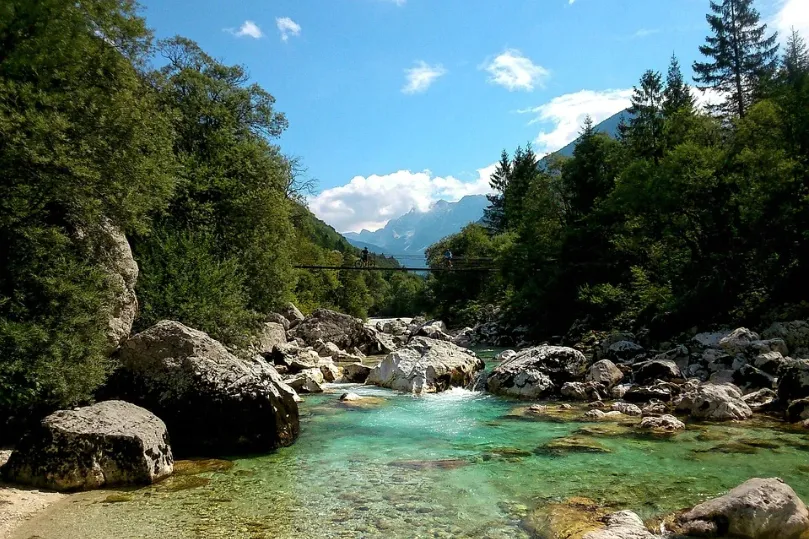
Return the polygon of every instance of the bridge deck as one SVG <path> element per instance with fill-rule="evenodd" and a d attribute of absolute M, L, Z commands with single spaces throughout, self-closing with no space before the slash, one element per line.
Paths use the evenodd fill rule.
<path fill-rule="evenodd" d="M 480 272 L 495 271 L 495 268 L 479 267 L 432 268 L 406 267 L 401 267 L 395 268 L 370 266 L 372 267 L 338 266 L 299 265 L 294 268 L 301 269 L 343 270 L 372 271 L 394 271 L 433 272 Z"/>

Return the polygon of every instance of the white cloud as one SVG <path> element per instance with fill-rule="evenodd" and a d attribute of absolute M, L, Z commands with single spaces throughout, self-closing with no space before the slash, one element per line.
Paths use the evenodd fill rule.
<path fill-rule="evenodd" d="M 499 55 L 483 67 L 490 75 L 489 82 L 505 87 L 510 91 L 520 90 L 531 91 L 537 86 L 542 87 L 546 79 L 550 76 L 550 72 L 542 66 L 535 64 L 518 50 L 509 49 Z"/>
<path fill-rule="evenodd" d="M 630 103 L 631 89 L 618 89 L 599 91 L 584 90 L 556 97 L 547 103 L 530 109 L 522 110 L 517 112 L 535 114 L 535 118 L 529 124 L 540 123 L 549 124 L 553 127 L 549 130 L 542 130 L 536 138 L 536 149 L 539 154 L 549 153 L 560 149 L 577 138 L 579 132 L 587 114 L 593 119 L 594 123 L 598 123 L 628 107 Z"/>
<path fill-rule="evenodd" d="M 259 39 L 263 37 L 263 33 L 256 23 L 250 20 L 246 20 L 242 25 L 237 31 L 232 29 L 227 30 L 232 33 L 238 37 L 243 37 L 247 36 L 255 39 Z"/>
<path fill-rule="evenodd" d="M 390 220 L 399 217 L 414 208 L 419 211 L 427 211 L 432 203 L 440 199 L 455 201 L 467 195 L 490 193 L 489 178 L 497 165 L 493 164 L 477 171 L 478 175 L 477 179 L 466 182 L 451 176 L 441 177 L 433 176 L 429 170 L 414 172 L 403 170 L 387 175 L 356 176 L 346 185 L 326 190 L 309 200 L 309 207 L 317 216 L 341 232 L 358 232 L 363 229 L 374 230 L 381 228 Z"/>
<path fill-rule="evenodd" d="M 644 38 L 658 33 L 661 31 L 658 29 L 652 29 L 642 28 L 635 32 L 633 35 L 634 38 Z"/>
<path fill-rule="evenodd" d="M 280 32 L 282 41 L 286 42 L 290 36 L 298 36 L 301 31 L 301 26 L 288 17 L 280 17 L 276 19 L 277 28 Z"/>
<path fill-rule="evenodd" d="M 423 61 L 418 61 L 416 67 L 405 70 L 406 78 L 406 83 L 401 92 L 407 94 L 412 94 L 425 92 L 437 79 L 446 74 L 446 70 L 442 65 L 438 64 L 432 66 Z"/>
<path fill-rule="evenodd" d="M 791 33 L 793 27 L 797 30 L 807 39 L 809 39 L 809 2 L 806 0 L 780 0 L 779 8 L 774 19 L 774 24 L 780 35 L 781 39 L 785 40 Z"/>

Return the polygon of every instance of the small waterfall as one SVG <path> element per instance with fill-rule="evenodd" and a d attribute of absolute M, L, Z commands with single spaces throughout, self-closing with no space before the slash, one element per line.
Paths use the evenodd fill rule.
<path fill-rule="evenodd" d="M 471 391 L 481 392 L 484 391 L 486 387 L 486 383 L 488 376 L 485 371 L 479 371 L 476 375 L 473 381 L 464 388 Z"/>

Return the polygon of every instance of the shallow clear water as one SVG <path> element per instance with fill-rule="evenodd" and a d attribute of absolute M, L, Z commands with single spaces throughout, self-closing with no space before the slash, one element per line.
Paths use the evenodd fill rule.
<path fill-rule="evenodd" d="M 178 475 L 160 484 L 131 492 L 93 492 L 74 496 L 18 530 L 16 538 L 188 538 L 387 537 L 529 537 L 519 524 L 527 511 L 574 496 L 583 496 L 616 510 L 629 507 L 646 519 L 685 507 L 722 492 L 753 476 L 782 476 L 805 500 L 809 500 L 809 442 L 803 434 L 770 427 L 715 425 L 689 425 L 688 431 L 671 438 L 638 437 L 627 427 L 604 429 L 605 423 L 535 421 L 516 414 L 522 403 L 461 390 L 415 398 L 371 387 L 334 385 L 328 393 L 308 397 L 302 407 L 302 433 L 295 445 L 273 454 L 209 465 L 220 470 Z M 534 450 L 553 440 L 573 434 L 608 453 L 552 453 Z M 337 400 L 347 388 L 362 395 L 381 397 L 379 404 L 363 409 L 348 408 Z M 596 425 L 603 426 L 598 432 L 586 431 Z M 580 419 L 583 410 L 571 414 Z"/>

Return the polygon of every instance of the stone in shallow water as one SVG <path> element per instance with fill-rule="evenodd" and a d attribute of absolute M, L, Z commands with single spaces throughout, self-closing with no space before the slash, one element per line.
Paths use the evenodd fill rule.
<path fill-rule="evenodd" d="M 580 497 L 568 498 L 563 503 L 555 503 L 544 505 L 530 512 L 522 522 L 521 527 L 530 533 L 532 537 L 549 538 L 581 539 L 586 533 L 597 531 L 604 528 L 601 519 L 607 512 L 592 500 Z"/>
<path fill-rule="evenodd" d="M 38 426 L 24 436 L 2 470 L 5 480 L 59 491 L 92 489 L 104 487 L 152 483 L 172 473 L 174 461 L 165 424 L 148 410 L 123 401 L 105 401 L 88 407 L 58 411 L 44 418 Z"/>
<path fill-rule="evenodd" d="M 395 461 L 388 464 L 391 466 L 414 470 L 423 470 L 438 469 L 449 470 L 467 466 L 471 463 L 465 459 L 441 459 L 439 460 L 411 460 Z"/>
<path fill-rule="evenodd" d="M 610 453 L 611 451 L 594 440 L 583 436 L 570 436 L 559 438 L 551 441 L 537 448 L 534 453 L 539 455 L 562 456 L 573 453 Z"/>
<path fill-rule="evenodd" d="M 180 460 L 175 462 L 174 469 L 174 475 L 194 475 L 202 473 L 217 472 L 222 472 L 230 470 L 234 467 L 234 463 L 228 460 L 214 459 L 196 459 L 192 460 Z"/>
<path fill-rule="evenodd" d="M 685 424 L 674 416 L 668 415 L 663 415 L 661 416 L 652 416 L 643 418 L 639 426 L 642 429 L 647 429 L 655 431 L 660 431 L 671 432 L 685 429 Z"/>

